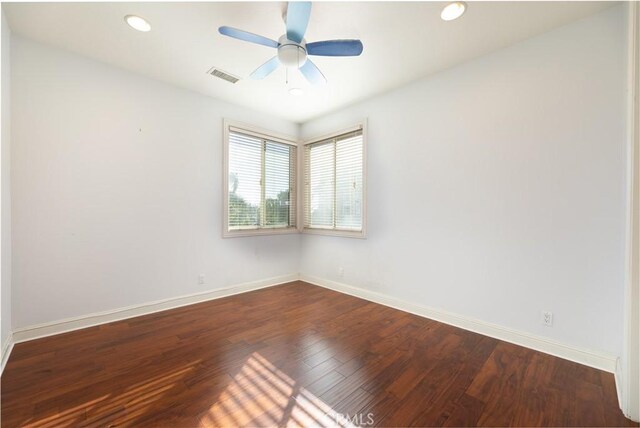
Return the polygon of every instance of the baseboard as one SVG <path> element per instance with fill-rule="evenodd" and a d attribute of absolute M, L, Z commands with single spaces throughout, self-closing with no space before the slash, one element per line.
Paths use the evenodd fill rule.
<path fill-rule="evenodd" d="M 10 331 L 8 337 L 2 345 L 0 359 L 0 376 L 3 372 L 14 345 L 14 341 L 13 336 Z"/>
<path fill-rule="evenodd" d="M 535 350 L 615 374 L 617 357 L 575 347 L 549 339 L 460 315 L 401 300 L 381 293 L 371 291 L 345 284 L 312 276 L 301 274 L 300 280 L 316 285 L 377 303 L 474 332 Z"/>
<path fill-rule="evenodd" d="M 296 273 L 254 281 L 214 290 L 171 298 L 112 310 L 89 314 L 77 317 L 16 329 L 13 332 L 13 343 L 19 343 L 103 324 L 158 312 L 193 304 L 225 297 L 256 290 L 298 280 L 300 276 Z"/>
<path fill-rule="evenodd" d="M 616 361 L 616 366 L 614 374 L 618 402 L 623 413 L 628 417 L 625 412 L 626 405 L 623 401 L 623 385 L 622 378 L 623 380 L 622 369 L 622 365 L 619 357 Z"/>
<path fill-rule="evenodd" d="M 616 376 L 616 385 L 620 396 L 620 377 L 617 367 L 617 357 L 574 347 L 553 340 L 441 310 L 405 301 L 380 293 L 337 282 L 303 274 L 291 274 L 240 284 L 225 288 L 146 303 L 33 326 L 16 329 L 3 345 L 2 352 L 2 370 L 14 344 L 98 325 L 153 313 L 269 287 L 300 279 L 306 282 L 427 318 L 542 352 L 612 373 Z"/>

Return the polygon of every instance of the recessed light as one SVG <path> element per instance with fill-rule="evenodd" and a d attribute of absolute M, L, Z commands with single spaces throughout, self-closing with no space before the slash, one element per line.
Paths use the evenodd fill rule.
<path fill-rule="evenodd" d="M 128 25 L 134 29 L 142 32 L 146 32 L 150 31 L 151 27 L 150 23 L 143 18 L 135 15 L 126 15 L 124 19 Z"/>
<path fill-rule="evenodd" d="M 290 95 L 297 96 L 303 95 L 304 93 L 304 91 L 300 88 L 290 88 L 289 91 Z"/>
<path fill-rule="evenodd" d="M 466 3 L 458 1 L 459 2 L 453 2 L 445 6 L 441 13 L 441 18 L 446 21 L 454 20 L 462 16 L 466 9 Z"/>

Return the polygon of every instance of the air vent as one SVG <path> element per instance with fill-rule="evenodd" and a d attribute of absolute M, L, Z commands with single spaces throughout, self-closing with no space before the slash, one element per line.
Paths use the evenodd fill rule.
<path fill-rule="evenodd" d="M 240 80 L 240 79 L 215 67 L 212 67 L 207 73 L 213 76 L 224 80 L 234 84 Z"/>

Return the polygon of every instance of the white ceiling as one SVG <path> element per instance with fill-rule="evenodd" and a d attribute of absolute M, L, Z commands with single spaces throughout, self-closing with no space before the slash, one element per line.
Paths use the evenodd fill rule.
<path fill-rule="evenodd" d="M 329 81 L 327 86 L 311 88 L 296 71 L 289 73 L 289 85 L 285 84 L 285 71 L 281 68 L 263 81 L 253 81 L 247 77 L 257 67 L 276 54 L 275 49 L 243 42 L 219 35 L 216 28 L 228 25 L 276 39 L 285 32 L 282 14 L 287 5 L 282 2 L 166 3 L 4 3 L 3 7 L 13 32 L 167 82 L 237 104 L 274 114 L 297 122 L 301 122 L 401 85 L 602 10 L 616 3 L 614 2 L 470 2 L 466 15 L 456 21 L 444 22 L 438 16 L 445 2 L 314 2 L 306 38 L 309 42 L 329 39 L 360 38 L 365 46 L 361 57 L 347 58 L 312 57 Z M 126 25 L 123 19 L 126 14 L 137 14 L 149 20 L 153 29 L 147 33 L 137 32 Z M 243 79 L 235 85 L 205 74 L 213 65 Z M 288 93 L 288 87 L 304 87 L 305 94 L 296 98 Z"/>

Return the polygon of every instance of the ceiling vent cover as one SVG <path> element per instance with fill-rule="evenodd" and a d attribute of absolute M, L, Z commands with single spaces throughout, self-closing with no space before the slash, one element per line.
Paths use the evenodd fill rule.
<path fill-rule="evenodd" d="M 229 82 L 233 84 L 237 83 L 240 79 L 215 67 L 212 67 L 207 73 L 211 75 Z"/>

